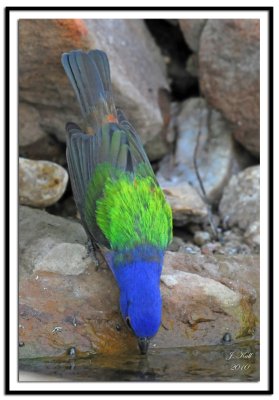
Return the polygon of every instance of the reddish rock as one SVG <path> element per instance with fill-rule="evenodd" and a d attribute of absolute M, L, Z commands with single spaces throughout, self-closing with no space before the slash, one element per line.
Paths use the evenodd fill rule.
<path fill-rule="evenodd" d="M 167 150 L 167 145 L 161 137 L 161 131 L 165 129 L 167 123 L 160 107 L 158 98 L 160 89 L 168 89 L 164 62 L 156 45 L 144 24 L 142 20 L 80 20 L 19 20 L 19 98 L 22 103 L 28 103 L 36 109 L 40 116 L 40 129 L 55 136 L 60 142 L 65 142 L 65 124 L 69 121 L 74 121 L 82 123 L 78 106 L 71 86 L 63 70 L 60 59 L 62 53 L 75 49 L 82 49 L 86 50 L 98 48 L 107 52 L 111 64 L 112 82 L 117 106 L 122 108 L 129 119 L 142 137 L 144 143 L 149 143 L 149 154 L 151 158 L 160 158 Z M 38 121 L 37 115 L 30 113 L 24 117 L 37 129 Z M 20 127 L 24 123 L 20 118 Z M 153 149 L 152 143 L 157 145 Z"/>
<path fill-rule="evenodd" d="M 199 73 L 201 90 L 208 101 L 213 107 L 217 109 L 230 121 L 234 124 L 234 136 L 245 148 L 255 155 L 259 155 L 260 145 L 259 127 L 260 105 L 260 21 L 252 19 L 233 19 L 229 20 L 219 19 L 215 19 L 207 21 L 203 29 L 200 40 L 199 55 Z"/>
<path fill-rule="evenodd" d="M 81 356 L 100 353 L 138 352 L 136 340 L 128 330 L 122 319 L 119 309 L 119 292 L 111 272 L 102 261 L 98 270 L 93 262 L 85 257 L 79 259 L 79 265 L 68 270 L 65 261 L 65 251 L 69 251 L 69 243 L 81 243 L 85 238 L 84 232 L 78 223 L 50 215 L 43 211 L 20 207 L 19 298 L 19 358 L 66 355 L 71 347 L 75 347 L 77 356 Z M 156 337 L 152 340 L 151 348 L 220 344 L 224 333 L 229 332 L 234 341 L 247 336 L 253 336 L 257 327 L 259 274 L 259 257 L 238 257 L 190 255 L 179 253 L 167 252 L 161 282 L 163 305 L 162 325 Z M 55 253 L 57 262 L 52 259 Z"/>

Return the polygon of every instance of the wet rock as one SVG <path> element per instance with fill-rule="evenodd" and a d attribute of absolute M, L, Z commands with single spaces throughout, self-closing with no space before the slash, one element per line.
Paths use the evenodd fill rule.
<path fill-rule="evenodd" d="M 109 354 L 123 352 L 138 352 L 136 341 L 126 327 L 119 313 L 119 291 L 110 270 L 102 263 L 98 270 L 93 262 L 85 264 L 86 260 L 79 259 L 80 270 L 75 269 L 67 270 L 62 250 L 68 248 L 70 257 L 76 249 L 78 254 L 85 254 L 75 245 L 84 243 L 86 235 L 79 223 L 50 215 L 43 211 L 20 206 L 19 267 L 20 276 L 19 285 L 19 341 L 25 344 L 19 348 L 19 358 L 47 356 L 69 356 L 69 348 L 74 348 L 77 357 L 98 353 Z M 161 347 L 191 346 L 205 344 L 219 344 L 225 332 L 230 332 L 233 341 L 248 335 L 252 335 L 257 327 L 256 320 L 258 313 L 259 257 L 246 257 L 206 256 L 167 252 L 165 258 L 161 287 L 163 300 L 163 324 L 156 336 L 152 341 L 152 346 Z M 55 268 L 46 269 L 54 263 L 54 255 L 57 259 Z M 59 260 L 64 267 L 58 268 Z M 69 243 L 74 247 L 69 251 Z"/>
<path fill-rule="evenodd" d="M 200 37 L 207 20 L 205 19 L 180 19 L 179 22 L 180 27 L 183 33 L 185 39 L 190 48 L 195 52 L 198 52 L 199 48 Z"/>
<path fill-rule="evenodd" d="M 173 219 L 174 225 L 179 226 L 185 225 L 190 222 L 199 222 L 204 221 L 207 217 L 207 208 L 203 201 L 195 189 L 186 182 L 175 183 L 170 181 L 165 180 L 162 176 L 158 175 L 158 180 L 172 209 L 173 215 Z"/>
<path fill-rule="evenodd" d="M 19 158 L 19 198 L 20 204 L 43 208 L 51 205 L 57 202 L 61 198 L 65 191 L 68 181 L 68 174 L 66 170 L 57 164 L 52 163 L 48 161 L 38 161 Z"/>
<path fill-rule="evenodd" d="M 260 76 L 259 71 L 260 65 L 259 61 L 260 53 L 260 24 L 259 20 L 247 19 L 227 20 L 223 19 L 215 20 L 216 19 L 207 21 L 203 29 L 200 40 L 199 55 L 199 73 L 201 90 L 211 106 L 219 110 L 228 120 L 234 124 L 234 136 L 245 148 L 255 155 L 259 155 L 260 144 L 259 127 L 259 115 L 260 99 L 259 94 Z"/>
<path fill-rule="evenodd" d="M 201 246 L 210 241 L 211 237 L 209 232 L 203 231 L 199 231 L 195 232 L 193 240 L 195 241 L 193 242 L 199 246 Z"/>
<path fill-rule="evenodd" d="M 73 92 L 61 65 L 60 61 L 61 53 L 75 49 L 82 49 L 86 50 L 98 48 L 107 52 L 111 64 L 112 82 L 117 107 L 123 108 L 128 118 L 140 134 L 144 143 L 150 143 L 150 156 L 157 159 L 167 152 L 167 147 L 161 136 L 161 131 L 166 128 L 164 119 L 158 103 L 159 90 L 163 88 L 168 89 L 164 62 L 157 47 L 143 22 L 139 20 L 123 20 L 119 19 L 111 20 L 84 20 L 75 19 L 71 20 L 19 20 L 19 96 L 20 100 L 34 106 L 40 115 L 40 126 L 46 132 L 56 136 L 59 141 L 65 142 L 65 122 L 74 120 L 82 125 L 79 109 Z M 154 152 L 152 144 L 156 144 Z"/>
<path fill-rule="evenodd" d="M 220 212 L 225 226 L 231 227 L 236 226 L 240 228 L 244 233 L 244 238 L 248 243 L 258 247 L 259 245 L 260 203 L 260 167 L 258 166 L 248 168 L 231 178 L 227 186 L 224 191 L 219 207 Z"/>
<path fill-rule="evenodd" d="M 198 168 L 208 199 L 212 202 L 217 202 L 221 195 L 222 191 L 230 176 L 232 164 L 234 157 L 234 147 L 231 128 L 229 124 L 224 120 L 219 112 L 208 108 L 205 101 L 200 98 L 192 98 L 183 102 L 183 108 L 177 119 L 178 127 L 178 135 L 174 162 L 171 164 L 166 158 L 161 162 L 158 176 L 162 176 L 166 179 L 176 183 L 187 182 L 191 185 L 202 195 L 201 189 L 197 177 L 194 165 L 194 157 L 198 134 L 199 130 L 201 132 L 198 151 L 196 156 Z"/>

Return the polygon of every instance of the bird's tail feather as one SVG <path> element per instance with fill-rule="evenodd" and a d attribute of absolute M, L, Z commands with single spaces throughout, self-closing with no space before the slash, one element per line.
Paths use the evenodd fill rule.
<path fill-rule="evenodd" d="M 107 122 L 117 122 L 117 115 L 112 95 L 110 72 L 108 59 L 105 53 L 99 50 L 92 50 L 87 53 L 80 50 L 77 50 L 62 54 L 62 64 L 76 94 L 83 115 L 87 123 L 92 127 L 94 132 L 103 124 Z"/>

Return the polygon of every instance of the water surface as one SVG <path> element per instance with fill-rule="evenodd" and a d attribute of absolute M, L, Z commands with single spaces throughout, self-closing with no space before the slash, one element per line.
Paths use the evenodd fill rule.
<path fill-rule="evenodd" d="M 137 381 L 192 382 L 252 382 L 259 381 L 259 341 L 247 341 L 236 344 L 221 344 L 217 346 L 201 346 L 188 348 L 150 349 L 148 354 L 144 356 L 138 354 L 102 355 L 98 354 L 83 358 L 77 358 L 70 356 L 61 359 L 45 358 L 20 360 L 19 365 L 20 371 L 35 372 L 49 376 L 49 381 L 54 380 L 85 381 Z"/>

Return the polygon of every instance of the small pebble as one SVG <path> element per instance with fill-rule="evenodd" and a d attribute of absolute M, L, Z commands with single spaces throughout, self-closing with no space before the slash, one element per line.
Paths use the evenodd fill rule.
<path fill-rule="evenodd" d="M 208 243 L 202 246 L 201 250 L 202 254 L 212 254 L 216 253 L 220 250 L 221 246 L 221 244 L 217 242 L 213 242 L 215 243 Z"/>
<path fill-rule="evenodd" d="M 211 240 L 211 237 L 209 233 L 205 231 L 198 231 L 196 232 L 195 232 L 193 240 L 195 241 L 193 242 L 199 246 L 201 246 L 203 245 Z"/>
<path fill-rule="evenodd" d="M 121 325 L 120 324 L 116 324 L 115 328 L 116 328 L 117 331 L 121 331 Z"/>
<path fill-rule="evenodd" d="M 70 347 L 68 350 L 68 355 L 72 357 L 76 356 L 76 348 L 74 347 Z"/>
<path fill-rule="evenodd" d="M 200 253 L 200 248 L 194 245 L 186 244 L 182 246 L 181 245 L 178 251 L 180 253 L 192 254 L 196 254 Z"/>
<path fill-rule="evenodd" d="M 179 248 L 185 244 L 185 242 L 179 237 L 174 236 L 172 241 L 168 247 L 168 249 L 166 250 L 170 251 L 175 252 L 179 250 Z"/>
<path fill-rule="evenodd" d="M 225 333 L 222 339 L 222 342 L 225 343 L 230 343 L 232 341 L 232 337 L 230 333 L 226 332 L 228 333 Z"/>

